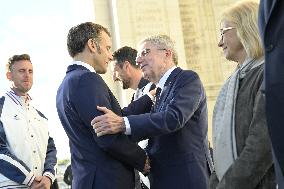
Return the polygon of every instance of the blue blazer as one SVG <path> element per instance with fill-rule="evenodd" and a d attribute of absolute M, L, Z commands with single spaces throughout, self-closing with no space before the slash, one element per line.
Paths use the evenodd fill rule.
<path fill-rule="evenodd" d="M 282 186 L 278 188 L 284 188 L 284 178 L 283 180 L 284 170 L 284 124 L 284 12 L 284 0 L 261 0 L 259 10 L 259 26 L 260 32 L 265 50 L 265 84 L 266 106 L 266 112 L 267 116 L 268 128 L 270 135 L 275 157 L 276 159 L 275 163 L 275 167 L 277 178 L 282 180 Z"/>
<path fill-rule="evenodd" d="M 133 142 L 124 134 L 107 135 L 102 137 L 97 137 L 90 123 L 93 118 L 103 114 L 97 110 L 96 106 L 104 106 L 119 115 L 127 114 L 131 112 L 138 114 L 150 110 L 152 104 L 151 100 L 147 95 L 131 104 L 129 107 L 122 111 L 116 99 L 101 77 L 97 73 L 91 72 L 83 66 L 76 65 L 72 65 L 68 67 L 66 75 L 61 84 L 57 92 L 56 103 L 58 114 L 62 124 L 68 136 L 71 154 L 71 159 L 73 178 L 72 187 L 76 189 L 134 189 L 134 168 L 140 171 L 143 170 L 146 159 L 146 155 L 143 149 Z"/>
<path fill-rule="evenodd" d="M 150 137 L 147 150 L 151 163 L 151 168 L 150 181 L 151 189 L 171 189 L 175 188 L 182 189 L 208 189 L 208 172 L 205 155 L 208 147 L 205 143 L 207 135 L 207 109 L 205 92 L 198 76 L 194 71 L 185 71 L 177 67 L 170 75 L 166 82 L 164 89 L 162 92 L 157 108 L 153 109 L 151 113 L 140 115 L 133 115 L 128 117 L 131 128 L 132 138 L 135 140 L 140 140 L 147 137 Z"/>

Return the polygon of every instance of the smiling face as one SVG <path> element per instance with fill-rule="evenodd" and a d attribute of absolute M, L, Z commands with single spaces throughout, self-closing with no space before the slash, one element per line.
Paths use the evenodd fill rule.
<path fill-rule="evenodd" d="M 165 72 L 166 72 L 166 60 L 165 62 L 166 56 L 166 49 L 161 48 L 157 48 L 157 47 L 148 42 L 144 42 L 139 46 L 136 61 L 139 66 L 144 74 L 144 77 L 154 83 L 157 83 Z"/>
<path fill-rule="evenodd" d="M 240 63 L 242 63 L 245 58 L 246 58 L 246 52 L 237 34 L 237 30 L 232 23 L 225 21 L 224 20 L 221 24 L 221 28 L 220 30 L 221 34 L 221 38 L 218 44 L 218 46 L 222 48 L 223 50 L 224 55 L 226 59 Z"/>
<path fill-rule="evenodd" d="M 125 89 L 126 89 L 130 88 L 131 84 L 131 78 L 129 74 L 128 67 L 129 66 L 130 66 L 128 62 L 126 60 L 122 65 L 118 65 L 122 63 L 118 63 L 116 59 L 114 62 L 113 60 L 113 79 L 114 81 L 118 81 L 122 84 L 122 88 Z"/>
<path fill-rule="evenodd" d="M 93 60 L 94 64 L 94 66 L 93 66 L 97 73 L 102 74 L 106 73 L 107 71 L 108 64 L 113 58 L 112 54 L 111 49 L 112 44 L 111 39 L 109 35 L 103 31 L 102 30 L 100 37 L 100 42 L 97 44 L 95 44 L 97 42 L 93 41 L 94 45 L 95 46 L 96 46 L 96 53 Z"/>
<path fill-rule="evenodd" d="M 30 61 L 26 60 L 21 60 L 19 61 L 15 61 L 11 68 L 11 71 L 8 71 L 6 75 L 8 80 L 9 79 L 12 83 L 12 88 L 18 96 L 25 96 L 27 93 L 31 88 L 33 84 L 33 67 Z"/>

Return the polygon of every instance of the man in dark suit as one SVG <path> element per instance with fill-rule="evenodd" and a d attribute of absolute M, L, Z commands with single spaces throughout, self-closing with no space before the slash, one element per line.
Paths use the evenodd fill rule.
<path fill-rule="evenodd" d="M 135 92 L 132 97 L 131 102 L 137 100 L 141 97 L 146 94 L 151 90 L 155 89 L 155 85 L 144 78 L 143 77 L 143 73 L 139 66 L 136 63 L 137 50 L 127 46 L 125 46 L 120 48 L 113 53 L 112 69 L 113 73 L 113 80 L 121 83 L 123 89 L 127 89 L 132 88 Z M 135 170 L 135 189 L 145 189 L 149 187 L 149 179 L 142 174 Z M 138 143 L 144 150 L 147 144 L 147 140 L 143 140 Z"/>
<path fill-rule="evenodd" d="M 119 130 L 127 134 L 131 134 L 131 138 L 138 141 L 142 139 L 149 138 L 147 149 L 151 164 L 151 169 L 149 177 L 151 189 L 171 189 L 175 188 L 182 189 L 208 189 L 208 172 L 206 162 L 206 150 L 208 153 L 207 139 L 207 114 L 206 97 L 204 89 L 198 76 L 195 72 L 186 70 L 176 67 L 178 62 L 177 53 L 174 46 L 174 42 L 167 35 L 156 35 L 145 39 L 139 43 L 138 53 L 136 61 L 140 65 L 145 77 L 157 85 L 156 103 L 152 108 L 151 113 L 128 116 L 123 118 L 116 115 L 105 107 L 99 107 L 97 108 L 107 114 L 93 118 L 92 124 L 98 136 L 115 133 Z"/>
<path fill-rule="evenodd" d="M 284 95 L 284 39 L 284 0 L 261 0 L 259 10 L 259 26 L 260 32 L 265 50 L 265 84 L 266 106 L 266 110 L 268 126 L 269 131 L 274 153 L 274 161 L 277 178 L 278 186 L 280 189 L 284 188 L 284 181 L 283 177 L 284 173 L 284 126 Z"/>
<path fill-rule="evenodd" d="M 92 118 L 103 113 L 94 108 L 99 105 L 107 107 L 119 115 L 129 112 L 138 114 L 150 110 L 152 102 L 149 96 L 146 95 L 133 103 L 126 109 L 122 111 L 117 101 L 112 93 L 103 80 L 98 74 L 102 74 L 106 73 L 108 64 L 112 59 L 110 34 L 107 29 L 100 25 L 88 22 L 73 27 L 69 30 L 67 42 L 68 52 L 74 61 L 68 66 L 66 75 L 61 84 L 57 93 L 56 102 L 58 114 L 62 124 L 68 136 L 71 153 L 71 162 L 73 178 L 72 187 L 76 189 L 134 189 L 134 168 L 144 173 L 149 168 L 146 153 L 135 143 L 130 141 L 126 135 L 122 134 L 118 134 L 101 137 L 97 137 L 92 128 L 91 123 Z"/>

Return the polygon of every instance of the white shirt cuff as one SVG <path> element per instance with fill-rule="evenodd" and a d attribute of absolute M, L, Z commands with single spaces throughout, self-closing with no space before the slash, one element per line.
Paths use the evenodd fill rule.
<path fill-rule="evenodd" d="M 126 129 L 125 132 L 126 135 L 131 135 L 131 129 L 129 121 L 127 117 L 123 117 Z"/>
<path fill-rule="evenodd" d="M 45 176 L 46 176 L 50 178 L 52 182 L 53 183 L 55 179 L 55 175 L 53 175 L 53 174 L 49 172 L 46 172 L 42 175 Z"/>

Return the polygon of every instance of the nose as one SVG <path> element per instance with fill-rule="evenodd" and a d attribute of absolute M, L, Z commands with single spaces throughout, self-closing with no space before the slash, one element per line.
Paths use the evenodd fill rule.
<path fill-rule="evenodd" d="M 115 72 L 113 72 L 112 76 L 112 80 L 115 81 L 117 77 L 116 76 Z"/>
<path fill-rule="evenodd" d="M 110 53 L 109 58 L 110 61 L 114 60 L 113 59 L 113 55 L 114 54 Z"/>
<path fill-rule="evenodd" d="M 136 65 L 140 67 L 141 67 L 141 65 L 142 61 L 141 56 L 137 56 L 136 59 Z"/>
<path fill-rule="evenodd" d="M 120 81 L 120 79 L 118 75 L 118 72 L 116 71 L 114 71 L 112 75 L 113 82 L 114 81 Z"/>
<path fill-rule="evenodd" d="M 25 76 L 27 78 L 31 77 L 33 75 L 32 72 L 31 73 L 29 70 L 25 71 L 24 77 Z"/>

